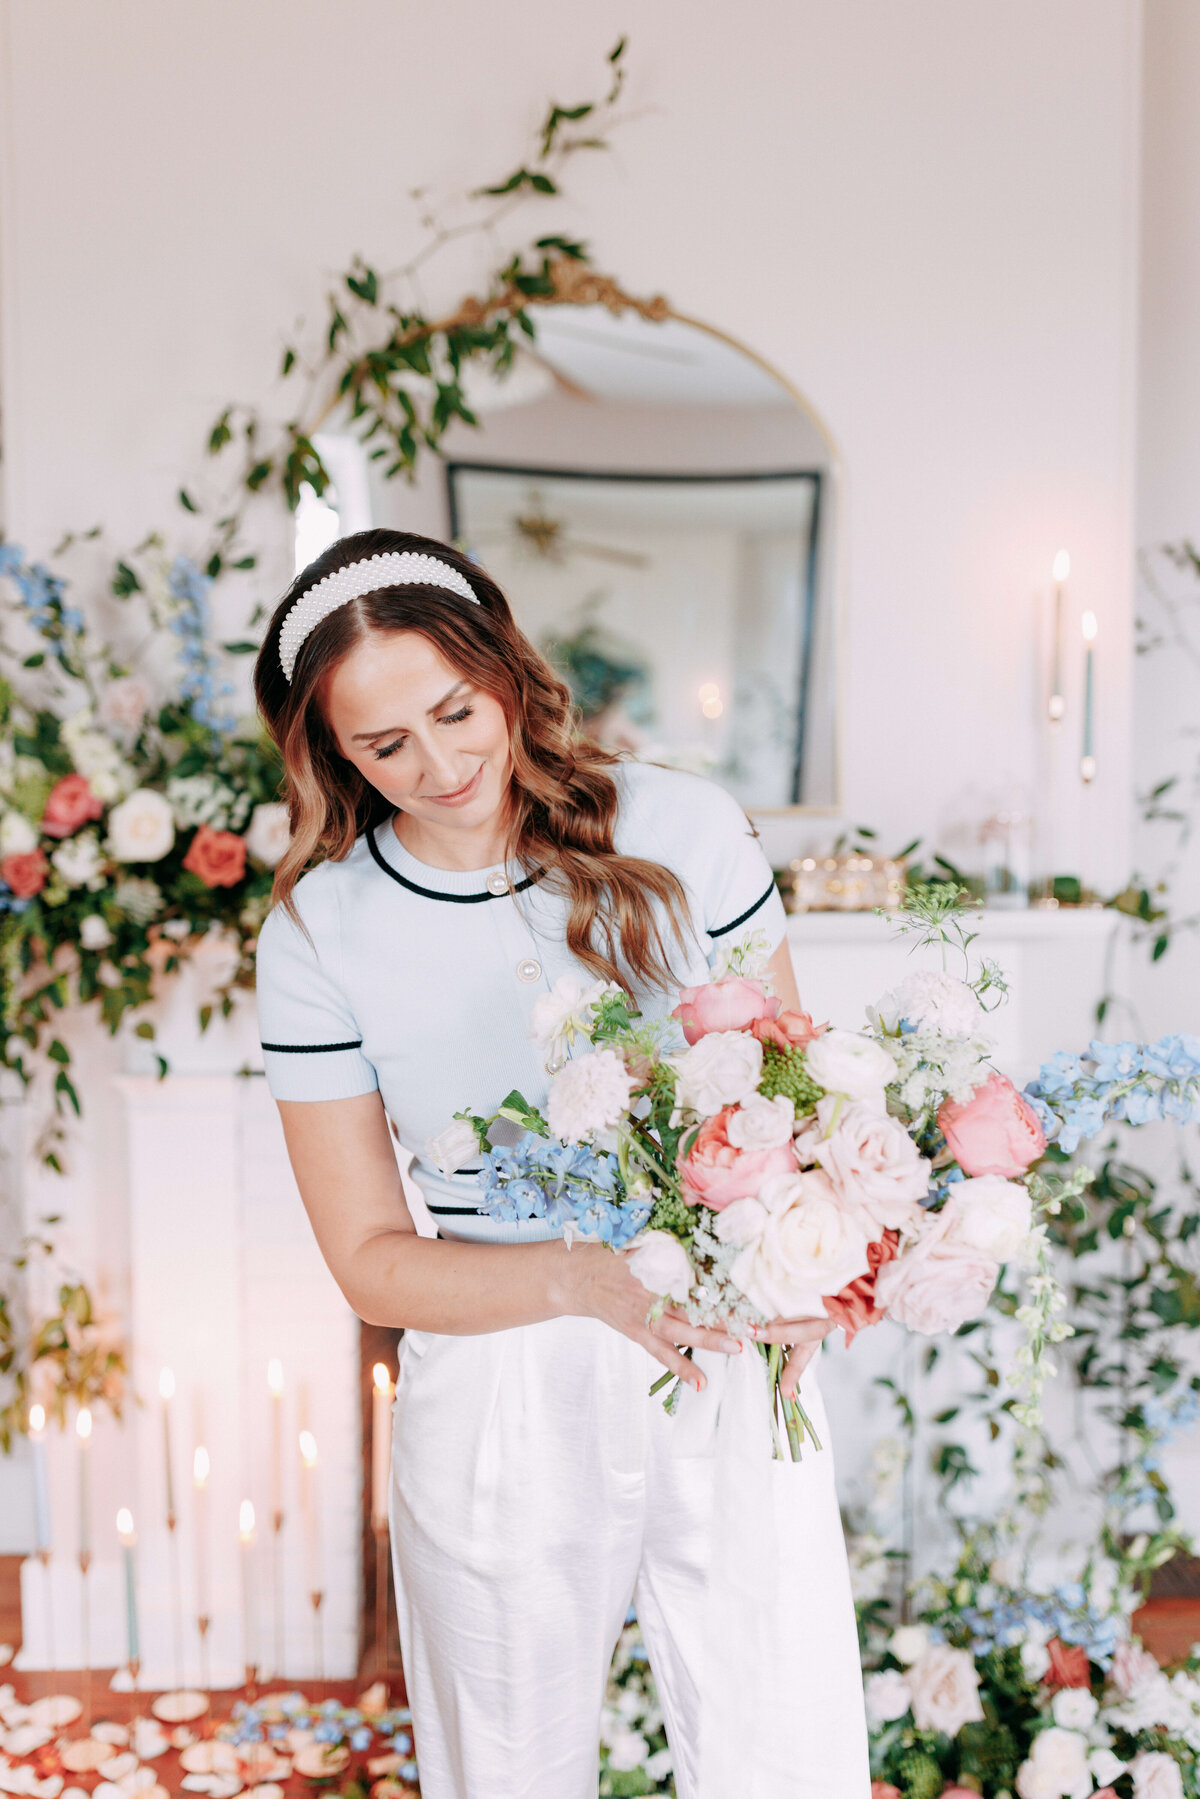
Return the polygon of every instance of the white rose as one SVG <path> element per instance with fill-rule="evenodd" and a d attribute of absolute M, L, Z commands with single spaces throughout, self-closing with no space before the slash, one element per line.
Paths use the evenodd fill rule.
<path fill-rule="evenodd" d="M 63 841 L 49 859 L 68 889 L 98 884 L 105 859 L 95 832 L 88 831 Z"/>
<path fill-rule="evenodd" d="M 869 1675 L 864 1683 L 864 1696 L 869 1719 L 875 1723 L 889 1723 L 902 1717 L 911 1707 L 911 1692 L 904 1674 L 892 1668 Z"/>
<path fill-rule="evenodd" d="M 1136 1756 L 1129 1766 L 1133 1777 L 1133 1799 L 1183 1799 L 1184 1792 L 1181 1770 L 1172 1756 L 1161 1751 L 1143 1751 Z"/>
<path fill-rule="evenodd" d="M 766 1149 L 781 1146 L 791 1141 L 794 1129 L 795 1111 L 793 1099 L 785 1095 L 768 1098 L 756 1093 L 732 1113 L 727 1126 L 728 1139 L 733 1148 L 747 1150 Z"/>
<path fill-rule="evenodd" d="M 1050 1656 L 1047 1647 L 1042 1643 L 1030 1640 L 1021 1646 L 1020 1655 L 1023 1671 L 1029 1680 L 1035 1682 L 1040 1681 L 1050 1667 Z"/>
<path fill-rule="evenodd" d="M 826 1176 L 817 1170 L 802 1174 L 774 1176 L 764 1183 L 762 1202 L 735 1202 L 739 1207 L 757 1203 L 762 1214 L 762 1229 L 745 1245 L 729 1270 L 731 1279 L 767 1317 L 823 1316 L 822 1296 L 834 1294 L 869 1270 L 868 1239 L 858 1224 L 839 1205 Z M 793 1193 L 792 1204 L 773 1203 L 778 1194 Z M 730 1205 L 718 1216 L 718 1235 L 731 1209 Z M 739 1210 L 738 1227 L 746 1222 Z"/>
<path fill-rule="evenodd" d="M 1030 1757 L 1019 1769 L 1016 1783 L 1019 1799 L 1088 1799 L 1093 1791 L 1092 1777 L 1086 1761 L 1089 1747 L 1086 1736 L 1054 1726 L 1037 1735 L 1033 1740 Z"/>
<path fill-rule="evenodd" d="M 288 808 L 280 802 L 265 802 L 255 806 L 246 835 L 247 850 L 251 858 L 270 869 L 275 868 L 287 849 L 290 839 Z"/>
<path fill-rule="evenodd" d="M 116 860 L 127 863 L 155 862 L 165 856 L 174 845 L 175 829 L 170 805 L 163 794 L 149 788 L 138 788 L 113 809 L 109 816 L 108 848 Z"/>
<path fill-rule="evenodd" d="M 529 1036 L 552 1062 L 565 1056 L 576 1037 L 587 1037 L 594 1023 L 594 1007 L 605 994 L 621 991 L 614 983 L 599 981 L 584 983 L 576 975 L 568 973 L 560 977 L 549 992 L 539 994 L 530 1011 Z"/>
<path fill-rule="evenodd" d="M 1127 1765 L 1110 1748 L 1097 1748 L 1090 1751 L 1088 1758 L 1088 1766 L 1093 1778 L 1099 1787 L 1110 1786 L 1126 1771 Z"/>
<path fill-rule="evenodd" d="M 147 683 L 137 676 L 125 676 L 110 682 L 101 695 L 99 711 L 101 720 L 110 727 L 132 736 L 137 732 L 149 708 L 151 697 Z"/>
<path fill-rule="evenodd" d="M 826 1170 L 838 1194 L 855 1213 L 870 1239 L 877 1241 L 886 1228 L 917 1234 L 926 1218 L 919 1202 L 929 1191 L 930 1162 L 921 1156 L 904 1126 L 884 1112 L 860 1102 L 845 1103 L 828 1094 L 818 1105 L 815 1121 L 797 1136 L 797 1153 L 801 1160 L 814 1160 Z M 836 1117 L 836 1128 L 828 1132 Z"/>
<path fill-rule="evenodd" d="M 455 1118 L 438 1134 L 428 1139 L 425 1146 L 425 1156 L 447 1179 L 483 1154 L 475 1128 L 468 1120 Z"/>
<path fill-rule="evenodd" d="M 614 1128 L 627 1114 L 635 1081 L 618 1054 L 609 1048 L 588 1053 L 569 1062 L 555 1076 L 551 1085 L 547 1107 L 547 1120 L 551 1133 L 562 1141 L 579 1143 Z"/>
<path fill-rule="evenodd" d="M 192 949 L 189 959 L 195 985 L 195 996 L 199 1004 L 212 1003 L 227 990 L 237 973 L 241 960 L 241 946 L 239 936 L 213 923 Z"/>
<path fill-rule="evenodd" d="M 952 1183 L 942 1215 L 950 1220 L 945 1240 L 981 1251 L 998 1262 L 1008 1262 L 1018 1254 L 1032 1226 L 1032 1205 L 1029 1193 L 1024 1186 L 995 1175 L 983 1175 Z"/>
<path fill-rule="evenodd" d="M 856 1033 L 832 1029 L 811 1043 L 806 1050 L 807 1071 L 815 1082 L 829 1093 L 840 1094 L 883 1111 L 885 1103 L 885 1087 L 896 1078 L 896 1066 L 889 1052 L 872 1039 Z"/>
<path fill-rule="evenodd" d="M 107 804 L 116 800 L 131 787 L 133 780 L 132 772 L 124 762 L 110 739 L 92 727 L 90 710 L 85 709 L 62 722 L 59 735 L 70 754 L 76 771 L 86 778 L 95 796 Z"/>
<path fill-rule="evenodd" d="M 20 812 L 8 810 L 0 818 L 0 856 L 30 853 L 38 846 L 38 831 Z"/>
<path fill-rule="evenodd" d="M 80 944 L 87 951 L 100 951 L 108 947 L 113 942 L 113 936 L 104 919 L 98 914 L 89 914 L 80 920 Z"/>
<path fill-rule="evenodd" d="M 916 1662 L 930 1646 L 929 1628 L 923 1624 L 901 1625 L 893 1632 L 888 1645 L 890 1652 L 898 1661 L 907 1666 Z"/>
<path fill-rule="evenodd" d="M 755 1094 L 762 1074 L 762 1045 L 753 1037 L 740 1032 L 713 1032 L 703 1037 L 675 1061 L 677 1076 L 676 1100 L 679 1108 L 710 1116 L 727 1106 L 746 1102 Z"/>
<path fill-rule="evenodd" d="M 105 961 L 98 966 L 97 973 L 97 979 L 100 984 L 108 988 L 113 989 L 120 987 L 124 978 L 120 970 L 110 961 Z"/>
<path fill-rule="evenodd" d="M 880 1000 L 874 1012 L 885 1029 L 894 1033 L 903 1021 L 915 1028 L 934 1029 L 950 1037 L 969 1038 L 981 1030 L 986 1015 L 973 989 L 965 982 L 948 974 L 932 970 L 919 970 L 911 973 Z"/>
<path fill-rule="evenodd" d="M 1065 1688 L 1056 1692 L 1051 1704 L 1051 1711 L 1055 1724 L 1069 1730 L 1086 1731 L 1095 1719 L 1098 1709 L 1097 1701 L 1087 1688 Z"/>
<path fill-rule="evenodd" d="M 616 1771 L 630 1772 L 641 1767 L 649 1751 L 647 1739 L 639 1732 L 627 1729 L 613 1734 L 608 1745 L 608 1765 Z"/>
<path fill-rule="evenodd" d="M 681 1241 L 670 1232 L 656 1229 L 642 1231 L 627 1245 L 624 1254 L 631 1271 L 645 1288 L 652 1293 L 670 1298 L 681 1304 L 686 1301 L 695 1277 L 688 1253 Z"/>
<path fill-rule="evenodd" d="M 983 1713 L 979 1692 L 979 1676 L 972 1656 L 967 1650 L 955 1649 L 945 1644 L 934 1644 L 909 1669 L 907 1678 L 912 1697 L 912 1712 L 917 1729 L 942 1732 L 953 1738 L 966 1723 L 982 1721 Z"/>

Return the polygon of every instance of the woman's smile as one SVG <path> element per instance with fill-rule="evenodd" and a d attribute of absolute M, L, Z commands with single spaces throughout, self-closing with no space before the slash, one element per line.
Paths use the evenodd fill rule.
<path fill-rule="evenodd" d="M 449 793 L 441 794 L 432 794 L 423 796 L 439 805 L 448 806 L 457 806 L 467 803 L 476 796 L 481 784 L 485 765 L 481 762 L 473 775 L 465 785 Z"/>

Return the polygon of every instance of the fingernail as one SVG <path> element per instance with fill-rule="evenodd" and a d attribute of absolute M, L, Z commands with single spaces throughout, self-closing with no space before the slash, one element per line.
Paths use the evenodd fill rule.
<path fill-rule="evenodd" d="M 698 1393 L 703 1392 L 707 1383 L 705 1376 L 701 1376 L 695 1381 L 695 1386 Z"/>
<path fill-rule="evenodd" d="M 722 1348 L 729 1353 L 741 1353 L 742 1347 L 740 1340 L 726 1337 L 722 1342 Z"/>

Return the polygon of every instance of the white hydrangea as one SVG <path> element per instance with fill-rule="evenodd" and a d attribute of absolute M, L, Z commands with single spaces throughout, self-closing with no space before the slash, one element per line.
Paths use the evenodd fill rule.
<path fill-rule="evenodd" d="M 249 815 L 251 804 L 250 796 L 244 792 L 239 793 L 210 771 L 188 776 L 172 776 L 166 784 L 166 794 L 176 825 L 179 829 L 189 829 L 204 825 L 220 830 L 240 830 Z"/>
<path fill-rule="evenodd" d="M 112 804 L 133 789 L 136 778 L 112 741 L 104 732 L 95 728 L 91 708 L 85 708 L 64 721 L 60 727 L 60 738 L 70 755 L 76 771 L 86 778 L 95 796 L 106 804 Z"/>
<path fill-rule="evenodd" d="M 950 1037 L 967 1038 L 981 1035 L 986 1014 L 975 992 L 965 981 L 938 970 L 913 970 L 868 1012 L 871 1022 L 889 1033 L 897 1031 L 903 1021 L 916 1029 L 929 1029 Z"/>
<path fill-rule="evenodd" d="M 102 885 L 105 857 L 95 831 L 86 831 L 63 841 L 50 857 L 53 866 L 68 888 L 86 887 L 94 891 Z"/>
<path fill-rule="evenodd" d="M 564 1142 L 582 1143 L 614 1128 L 627 1113 L 635 1082 L 620 1056 L 612 1049 L 600 1049 L 574 1059 L 555 1075 L 548 1098 L 547 1119 L 551 1133 Z"/>

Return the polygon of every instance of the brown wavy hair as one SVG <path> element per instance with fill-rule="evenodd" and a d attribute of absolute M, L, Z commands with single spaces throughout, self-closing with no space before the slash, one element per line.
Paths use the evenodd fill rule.
<path fill-rule="evenodd" d="M 424 636 L 462 677 L 500 703 L 508 723 L 512 766 L 508 856 L 568 898 L 567 948 L 594 975 L 630 987 L 661 988 L 671 985 L 670 948 L 682 947 L 689 932 L 686 895 L 676 875 L 653 861 L 619 854 L 613 844 L 619 797 L 611 771 L 620 758 L 579 734 L 569 690 L 517 626 L 502 591 L 481 568 L 444 543 L 409 533 L 375 528 L 340 539 L 300 573 L 276 609 L 255 665 L 255 690 L 263 719 L 283 758 L 292 840 L 275 873 L 273 900 L 298 920 L 293 895 L 296 882 L 312 862 L 344 859 L 360 835 L 391 816 L 393 805 L 340 753 L 325 717 L 322 698 L 325 681 L 346 652 L 374 632 L 408 631 Z M 289 685 L 279 662 L 280 625 L 299 597 L 329 574 L 368 557 L 395 551 L 434 555 L 463 574 L 478 597 L 477 605 L 437 586 L 405 584 L 380 588 L 343 605 L 319 623 L 302 643 Z"/>

